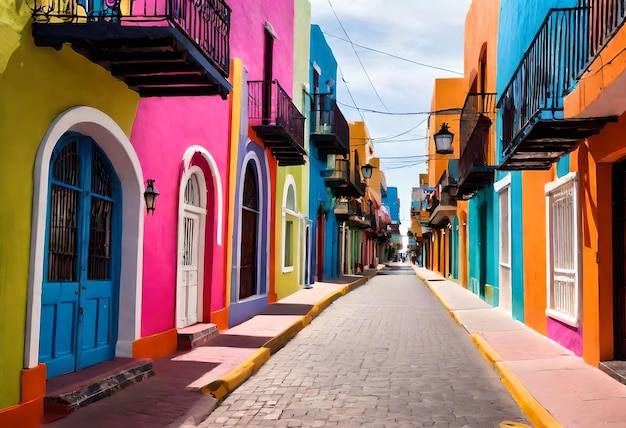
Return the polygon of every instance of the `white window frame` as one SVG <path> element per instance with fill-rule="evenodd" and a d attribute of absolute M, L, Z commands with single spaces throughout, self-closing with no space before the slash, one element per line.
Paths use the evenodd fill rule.
<path fill-rule="evenodd" d="M 502 241 L 502 237 L 501 230 L 498 236 L 498 273 L 500 276 L 500 271 L 502 267 L 509 270 L 509 283 L 507 284 L 510 301 L 506 302 L 506 305 L 501 304 L 503 303 L 502 294 L 499 295 L 499 306 L 508 312 L 512 312 L 513 297 L 512 286 L 512 217 L 512 203 L 511 180 L 511 175 L 509 174 L 494 184 L 494 189 L 498 195 L 499 221 L 499 227 L 502 228 L 502 213 L 500 209 L 501 197 L 503 191 L 508 190 L 508 220 L 506 225 L 508 236 L 508 247 L 506 250 L 508 253 L 508 263 L 502 263 L 502 256 L 503 250 Z M 499 291 L 502 292 L 502 284 L 499 284 Z"/>
<path fill-rule="evenodd" d="M 286 178 L 283 192 L 282 211 L 282 252 L 281 271 L 284 273 L 294 272 L 295 261 L 298 260 L 299 255 L 295 255 L 295 249 L 293 243 L 296 232 L 299 228 L 299 215 L 297 211 L 297 198 L 295 181 L 292 175 L 288 175 Z M 294 204 L 295 211 L 287 207 L 287 201 L 290 188 L 293 190 Z M 291 242 L 287 243 L 286 240 L 287 236 L 286 232 L 288 220 L 292 222 L 292 231 Z M 285 265 L 286 259 L 287 245 L 290 245 L 291 257 L 291 265 Z"/>
<path fill-rule="evenodd" d="M 547 300 L 546 315 L 550 317 L 573 327 L 579 327 L 580 323 L 581 298 L 582 288 L 581 242 L 580 238 L 581 216 L 580 210 L 578 172 L 572 172 L 556 180 L 545 185 L 546 207 L 546 239 L 547 261 L 546 265 L 547 285 Z M 571 254 L 574 259 L 572 265 L 572 273 L 564 272 L 563 277 L 569 274 L 573 275 L 573 310 L 567 313 L 557 308 L 553 301 L 556 274 L 553 269 L 554 261 L 553 247 L 554 242 L 551 238 L 553 230 L 552 218 L 554 214 L 552 200 L 553 195 L 560 191 L 565 190 L 566 186 L 572 186 L 572 211 L 571 215 L 572 239 L 572 249 Z"/>

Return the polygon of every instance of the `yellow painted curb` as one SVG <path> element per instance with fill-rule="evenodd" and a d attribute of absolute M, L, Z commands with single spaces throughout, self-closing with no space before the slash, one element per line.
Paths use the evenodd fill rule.
<path fill-rule="evenodd" d="M 253 363 L 252 374 L 254 374 L 269 360 L 271 353 L 270 349 L 265 347 L 261 347 L 250 356 L 244 360 L 244 364 L 248 362 Z"/>
<path fill-rule="evenodd" d="M 252 375 L 254 366 L 252 362 L 248 361 L 244 361 L 220 378 L 201 388 L 201 392 L 204 394 L 211 394 L 219 401 L 227 394 L 233 390 Z"/>
<path fill-rule="evenodd" d="M 495 369 L 499 372 L 502 381 L 513 397 L 522 411 L 535 428 L 562 428 L 562 426 L 530 393 L 508 367 L 503 362 L 495 362 Z"/>
<path fill-rule="evenodd" d="M 481 335 L 476 333 L 473 333 L 469 336 L 485 359 L 493 366 L 498 362 L 502 361 L 502 358 L 498 352 L 493 349 L 489 344 Z"/>
<path fill-rule="evenodd" d="M 296 321 L 289 327 L 284 330 L 275 337 L 271 339 L 262 346 L 269 348 L 272 354 L 279 350 L 281 348 L 300 331 L 305 327 L 302 319 Z"/>

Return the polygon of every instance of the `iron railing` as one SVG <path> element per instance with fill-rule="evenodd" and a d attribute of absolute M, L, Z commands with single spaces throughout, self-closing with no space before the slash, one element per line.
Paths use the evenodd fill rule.
<path fill-rule="evenodd" d="M 305 118 L 299 111 L 288 94 L 280 85 L 277 80 L 271 81 L 248 81 L 249 99 L 249 115 L 250 125 L 254 126 L 263 125 L 276 126 L 281 128 L 287 132 L 290 136 L 299 146 L 304 147 L 304 126 Z"/>
<path fill-rule="evenodd" d="M 481 115 L 488 117 L 492 122 L 495 118 L 496 108 L 496 93 L 468 93 L 460 118 L 460 153 L 463 154 Z"/>
<path fill-rule="evenodd" d="M 335 199 L 334 206 L 334 213 L 337 215 L 353 216 L 357 216 L 361 217 L 363 214 L 362 204 L 360 201 L 356 200 L 342 201 Z"/>
<path fill-rule="evenodd" d="M 349 162 L 347 159 L 335 159 L 335 164 L 334 169 L 331 175 L 326 178 L 332 180 L 341 180 L 346 182 L 350 179 L 350 175 Z"/>
<path fill-rule="evenodd" d="M 581 76 L 615 34 L 622 26 L 626 20 L 626 0 L 580 0 L 579 6 L 585 8 L 588 14 L 588 28 L 587 32 L 588 36 L 583 42 L 588 43 L 586 50 L 586 61 L 584 67 L 578 72 L 578 77 Z"/>
<path fill-rule="evenodd" d="M 311 127 L 310 133 L 315 134 L 335 134 L 346 152 L 348 151 L 349 133 L 349 127 L 345 118 L 331 94 L 314 94 L 313 99 Z"/>
<path fill-rule="evenodd" d="M 586 29 L 588 10 L 581 7 L 562 9 L 551 9 L 524 55 L 512 78 L 498 102 L 498 107 L 502 112 L 503 157 L 506 157 L 513 149 L 513 143 L 517 135 L 531 120 L 540 117 L 546 119 L 562 119 L 563 99 L 571 90 L 575 84 L 577 76 L 587 60 L 587 47 L 588 38 Z"/>
<path fill-rule="evenodd" d="M 460 125 L 461 133 L 461 153 L 459 161 L 459 183 L 462 183 L 474 167 L 481 167 L 495 164 L 495 156 L 489 143 L 490 142 L 487 123 L 492 123 L 495 119 L 496 112 L 495 103 L 496 93 L 474 94 L 470 93 L 467 97 L 465 103 L 461 116 L 461 121 Z M 481 126 L 478 126 L 480 120 Z"/>
<path fill-rule="evenodd" d="M 32 15 L 35 23 L 57 24 L 61 23 L 84 24 L 96 23 L 125 26 L 166 26 L 171 22 L 182 31 L 224 75 L 228 75 L 230 62 L 229 41 L 231 9 L 224 0 L 99 0 L 84 2 L 65 0 L 34 0 Z"/>

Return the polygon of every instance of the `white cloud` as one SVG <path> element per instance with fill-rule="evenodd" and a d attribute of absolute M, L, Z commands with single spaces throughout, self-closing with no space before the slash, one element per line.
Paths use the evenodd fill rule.
<path fill-rule="evenodd" d="M 462 77 L 460 75 L 415 64 L 351 45 L 330 35 L 345 39 L 344 28 L 353 43 L 418 62 L 459 72 L 463 72 L 463 37 L 465 17 L 472 0 L 311 0 L 312 23 L 319 25 L 326 34 L 326 38 L 333 51 L 347 84 L 347 88 L 339 79 L 337 96 L 341 103 L 353 105 L 348 88 L 358 107 L 385 111 L 368 79 L 367 74 L 387 108 L 393 112 L 414 112 L 429 111 L 434 80 L 438 78 Z M 394 116 L 364 113 L 367 125 L 373 138 L 401 134 L 423 122 L 418 128 L 397 140 L 415 137 L 414 141 L 391 143 L 375 143 L 376 155 L 381 157 L 425 155 L 425 141 L 421 139 L 425 134 L 427 115 L 407 116 Z M 425 164 L 397 169 L 390 169 L 401 164 L 395 159 L 383 160 L 382 167 L 385 172 L 389 186 L 398 187 L 401 205 L 402 228 L 404 232 L 409 224 L 410 188 L 418 185 L 418 174 L 426 171 Z M 342 111 L 348 120 L 361 120 L 358 111 L 342 106 Z M 341 25 L 335 16 L 331 5 L 341 21 Z"/>

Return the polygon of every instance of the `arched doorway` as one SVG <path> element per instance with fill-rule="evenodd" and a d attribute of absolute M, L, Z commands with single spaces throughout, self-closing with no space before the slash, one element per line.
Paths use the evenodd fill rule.
<path fill-rule="evenodd" d="M 182 196 L 182 209 L 179 224 L 179 249 L 177 287 L 177 329 L 194 324 L 202 319 L 202 311 L 204 275 L 203 263 L 204 259 L 206 216 L 206 196 L 207 192 L 204 174 L 200 168 L 193 166 L 184 180 L 184 190 Z"/>
<path fill-rule="evenodd" d="M 258 263 L 259 259 L 258 254 L 260 207 L 257 172 L 253 161 L 249 161 L 246 167 L 243 192 L 241 230 L 241 246 L 240 253 L 241 259 L 240 266 L 239 299 L 242 300 L 258 294 Z"/>
<path fill-rule="evenodd" d="M 121 196 L 120 182 L 108 158 L 93 139 L 76 132 L 66 132 L 56 144 L 50 162 L 48 185 L 48 202 L 41 299 L 39 362 L 46 364 L 48 378 L 94 365 L 114 357 L 117 338 L 117 327 L 120 275 L 121 212 L 118 207 Z"/>

